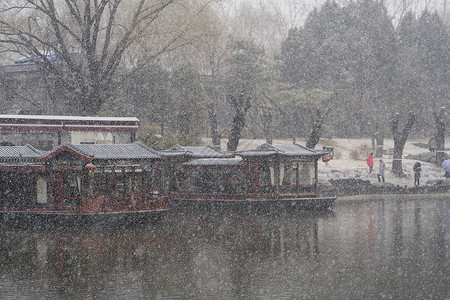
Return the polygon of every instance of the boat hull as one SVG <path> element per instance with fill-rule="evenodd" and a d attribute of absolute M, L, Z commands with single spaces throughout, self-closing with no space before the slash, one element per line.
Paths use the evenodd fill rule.
<path fill-rule="evenodd" d="M 289 210 L 323 210 L 330 209 L 337 197 L 322 197 L 318 198 L 303 198 L 281 199 L 277 200 L 273 199 L 255 199 L 233 200 L 211 199 L 171 199 L 171 209 L 216 208 L 231 208 L 241 210 L 278 210 L 282 209 Z"/>
<path fill-rule="evenodd" d="M 0 219 L 3 224 L 21 226 L 27 227 L 32 226 L 44 226 L 48 225 L 53 226 L 61 226 L 100 225 L 116 225 L 120 226 L 125 225 L 149 223 L 157 222 L 167 213 L 168 209 L 160 209 L 162 210 L 144 211 L 118 212 L 86 213 L 60 212 L 56 212 L 14 211 L 4 211 L 0 212 Z"/>

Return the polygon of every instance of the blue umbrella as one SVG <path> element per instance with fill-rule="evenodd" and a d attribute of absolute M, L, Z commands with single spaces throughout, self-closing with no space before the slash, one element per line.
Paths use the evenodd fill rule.
<path fill-rule="evenodd" d="M 450 159 L 446 159 L 448 160 L 444 160 L 442 164 L 442 168 L 446 171 L 449 171 L 450 173 Z"/>

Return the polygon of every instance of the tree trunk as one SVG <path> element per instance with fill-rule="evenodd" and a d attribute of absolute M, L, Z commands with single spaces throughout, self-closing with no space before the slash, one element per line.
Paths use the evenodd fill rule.
<path fill-rule="evenodd" d="M 377 157 L 379 158 L 383 156 L 384 149 L 384 135 L 382 132 L 378 131 L 375 134 L 376 146 L 375 157 Z"/>
<path fill-rule="evenodd" d="M 217 126 L 218 128 L 217 121 L 217 115 L 215 111 L 211 113 L 210 112 L 211 131 L 212 142 L 213 146 L 219 150 L 220 150 L 220 141 L 221 137 L 218 131 Z"/>
<path fill-rule="evenodd" d="M 436 128 L 436 164 L 441 165 L 444 159 L 445 137 L 445 122 L 446 120 L 445 107 L 441 107 L 439 111 L 434 113 L 435 124 Z"/>
<path fill-rule="evenodd" d="M 233 118 L 232 126 L 227 147 L 227 151 L 236 151 L 241 135 L 242 129 L 244 128 L 246 119 L 246 115 L 251 106 L 251 97 L 249 96 L 240 95 L 239 97 L 234 96 L 230 96 L 230 100 L 232 104 L 235 109 L 235 114 Z"/>
<path fill-rule="evenodd" d="M 310 133 L 308 141 L 306 145 L 307 148 L 314 149 L 320 139 L 321 123 L 316 123 L 313 127 Z"/>
<path fill-rule="evenodd" d="M 321 133 L 322 131 L 322 124 L 324 117 L 329 111 L 329 109 L 322 117 L 320 110 L 316 108 L 316 116 L 312 118 L 312 128 L 310 131 L 309 137 L 308 141 L 306 145 L 307 148 L 314 149 L 318 142 L 319 142 Z"/>
<path fill-rule="evenodd" d="M 266 139 L 266 143 L 271 144 L 273 143 L 272 129 L 272 125 L 273 117 L 271 112 L 267 111 L 265 112 L 263 112 L 263 129 Z"/>
<path fill-rule="evenodd" d="M 405 126 L 401 131 L 399 128 L 400 114 L 396 113 L 390 123 L 391 127 L 391 131 L 394 137 L 394 148 L 392 169 L 392 173 L 398 176 L 403 175 L 402 160 L 403 150 L 410 131 L 412 127 L 415 122 L 415 116 L 413 112 L 410 112 L 408 116 L 407 122 Z"/>

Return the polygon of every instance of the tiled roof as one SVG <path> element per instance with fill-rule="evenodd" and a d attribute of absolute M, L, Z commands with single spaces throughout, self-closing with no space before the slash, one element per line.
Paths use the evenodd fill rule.
<path fill-rule="evenodd" d="M 166 150 L 161 152 L 161 156 L 177 156 L 184 155 L 189 157 L 208 158 L 221 158 L 234 157 L 234 154 L 225 153 L 214 148 L 210 146 L 183 146 L 176 145 Z"/>
<path fill-rule="evenodd" d="M 77 153 L 82 157 L 86 157 L 90 160 L 95 159 L 103 160 L 104 159 L 152 159 L 161 158 L 158 152 L 148 147 L 140 142 L 135 142 L 131 144 L 79 144 L 75 145 L 70 143 L 63 144 L 50 153 L 41 160 L 46 161 L 57 155 L 60 152 L 67 148 Z"/>
<path fill-rule="evenodd" d="M 161 157 L 158 152 L 148 147 L 140 142 L 135 142 L 131 144 L 82 144 L 72 145 L 74 144 L 65 145 L 76 151 L 83 155 L 88 156 L 94 159 L 153 159 Z"/>
<path fill-rule="evenodd" d="M 254 149 L 241 151 L 237 151 L 236 154 L 243 157 L 248 156 L 260 156 L 275 155 L 277 154 L 283 156 L 321 156 L 328 152 L 327 151 L 310 149 L 303 146 L 297 144 L 285 145 L 271 145 L 266 143 L 261 145 Z"/>
<path fill-rule="evenodd" d="M 40 158 L 44 153 L 27 144 L 28 145 L 22 146 L 0 146 L 0 158 L 4 159 L 11 158 L 20 158 L 18 157 L 27 158 Z"/>
<path fill-rule="evenodd" d="M 234 165 L 238 165 L 242 162 L 242 158 L 203 158 L 201 159 L 195 159 L 188 162 L 183 163 L 183 165 L 192 166 L 213 166 Z"/>

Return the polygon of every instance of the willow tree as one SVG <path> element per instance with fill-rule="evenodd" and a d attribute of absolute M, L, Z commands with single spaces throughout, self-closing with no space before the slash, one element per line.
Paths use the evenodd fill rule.
<path fill-rule="evenodd" d="M 119 84 L 116 77 L 120 69 L 127 69 L 123 59 L 127 50 L 132 46 L 145 44 L 149 39 L 153 43 L 149 60 L 188 42 L 182 39 L 186 31 L 190 30 L 190 26 L 210 1 L 205 0 L 203 5 L 189 5 L 202 1 L 160 0 L 5 0 L 0 5 L 0 43 L 3 50 L 26 56 L 41 70 L 46 78 L 51 77 L 63 91 L 59 95 L 66 100 L 62 105 L 69 105 L 74 113 L 85 115 L 96 115 L 107 100 L 115 94 L 115 90 Z M 194 9 L 198 13 L 191 13 Z"/>

